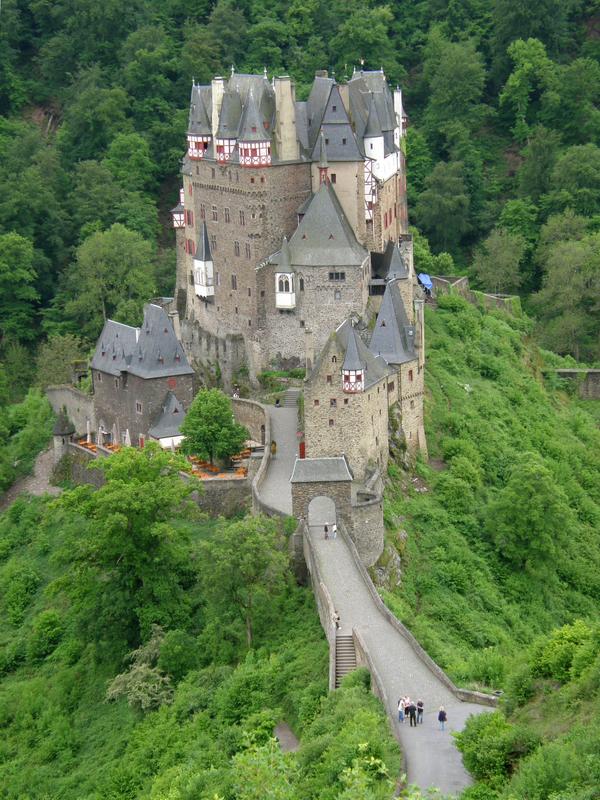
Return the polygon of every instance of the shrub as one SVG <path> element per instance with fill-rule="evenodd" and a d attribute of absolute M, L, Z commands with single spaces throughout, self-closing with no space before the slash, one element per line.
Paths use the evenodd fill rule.
<path fill-rule="evenodd" d="M 191 670 L 198 666 L 199 662 L 198 646 L 195 638 L 180 629 L 167 632 L 160 646 L 160 654 L 158 660 L 159 669 L 171 676 L 176 683 Z"/>
<path fill-rule="evenodd" d="M 40 613 L 34 620 L 27 647 L 28 657 L 32 660 L 40 660 L 52 653 L 60 641 L 64 631 L 61 615 L 57 611 L 52 609 L 48 609 Z"/>
<path fill-rule="evenodd" d="M 4 606 L 9 622 L 14 625 L 19 624 L 23 619 L 25 611 L 32 600 L 41 579 L 29 564 L 10 563 L 5 570 L 0 583 L 0 597 L 4 597 Z"/>
<path fill-rule="evenodd" d="M 591 629 L 581 620 L 576 620 L 573 624 L 564 626 L 552 632 L 550 636 L 540 641 L 535 647 L 532 662 L 534 673 L 543 677 L 552 678 L 565 683 L 569 678 L 570 669 L 576 652 L 583 645 L 588 643 L 592 634 Z"/>

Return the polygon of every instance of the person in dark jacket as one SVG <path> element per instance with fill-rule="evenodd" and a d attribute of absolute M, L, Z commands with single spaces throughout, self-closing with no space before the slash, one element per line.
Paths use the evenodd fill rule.
<path fill-rule="evenodd" d="M 407 710 L 409 715 L 410 727 L 417 727 L 416 714 L 417 709 L 415 703 L 411 700 Z"/>
<path fill-rule="evenodd" d="M 417 724 L 421 723 L 422 725 L 423 721 L 424 707 L 424 701 L 419 699 L 416 704 L 417 710 Z"/>
<path fill-rule="evenodd" d="M 440 707 L 438 714 L 438 719 L 440 730 L 443 731 L 445 730 L 445 724 L 447 720 L 447 714 L 443 706 Z"/>

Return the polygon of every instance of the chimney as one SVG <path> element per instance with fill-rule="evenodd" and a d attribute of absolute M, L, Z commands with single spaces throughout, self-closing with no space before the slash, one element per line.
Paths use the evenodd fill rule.
<path fill-rule="evenodd" d="M 218 128 L 219 122 L 219 118 L 223 97 L 225 86 L 225 81 L 223 77 L 217 76 L 212 81 L 212 99 L 211 120 L 212 134 L 215 138 Z"/>
<path fill-rule="evenodd" d="M 404 118 L 402 95 L 402 90 L 397 86 L 393 94 L 394 110 L 396 115 L 397 121 L 397 125 L 400 129 L 400 134 L 401 138 L 404 134 L 403 125 L 403 116 Z"/>
<path fill-rule="evenodd" d="M 296 127 L 295 110 L 295 88 L 289 76 L 281 76 L 274 79 L 274 84 L 276 107 L 275 135 L 277 146 L 277 152 L 279 160 L 284 161 L 296 160 L 300 157 Z"/>

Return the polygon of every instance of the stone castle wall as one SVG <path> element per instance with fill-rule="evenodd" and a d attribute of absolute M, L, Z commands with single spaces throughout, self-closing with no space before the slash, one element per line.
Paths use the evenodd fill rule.
<path fill-rule="evenodd" d="M 97 431 L 93 397 L 69 385 L 47 386 L 46 395 L 54 411 L 57 415 L 62 409 L 66 408 L 68 418 L 74 424 L 77 435 L 83 435 L 87 434 L 88 423 L 91 431 Z"/>

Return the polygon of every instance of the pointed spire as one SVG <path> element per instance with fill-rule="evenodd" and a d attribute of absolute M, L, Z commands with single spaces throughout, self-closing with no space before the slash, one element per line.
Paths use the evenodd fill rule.
<path fill-rule="evenodd" d="M 212 257 L 209 240 L 206 223 L 203 219 L 202 224 L 200 229 L 196 251 L 195 259 L 202 262 L 207 262 L 212 261 Z"/>
<path fill-rule="evenodd" d="M 291 254 L 289 244 L 287 237 L 284 237 L 281 250 L 281 258 L 279 266 L 284 270 L 289 270 L 291 267 Z"/>
<path fill-rule="evenodd" d="M 322 129 L 320 135 L 320 149 L 319 172 L 320 184 L 327 183 L 329 179 L 328 176 L 328 165 L 326 149 L 325 138 Z"/>
<path fill-rule="evenodd" d="M 357 341 L 357 334 L 355 329 L 350 323 L 349 328 L 348 337 L 345 356 L 342 368 L 345 371 L 362 371 L 365 366 L 359 355 L 359 347 Z"/>
<path fill-rule="evenodd" d="M 368 116 L 364 136 L 366 138 L 375 138 L 380 137 L 383 135 L 375 103 L 375 98 L 373 93 L 371 92 Z"/>

